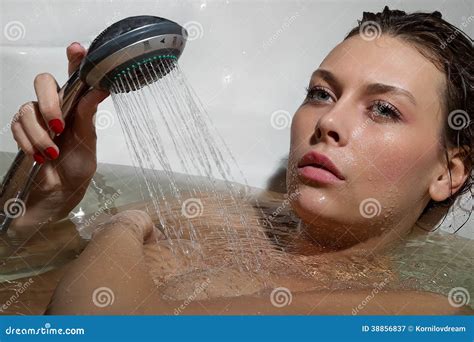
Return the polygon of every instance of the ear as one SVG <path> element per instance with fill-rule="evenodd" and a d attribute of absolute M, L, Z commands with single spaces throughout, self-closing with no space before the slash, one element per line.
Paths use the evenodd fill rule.
<path fill-rule="evenodd" d="M 455 194 L 464 184 L 469 176 L 469 171 L 464 162 L 466 156 L 465 152 L 458 147 L 448 150 L 448 157 L 449 161 L 447 166 L 446 164 L 446 160 L 443 161 L 444 165 L 443 164 L 439 171 L 435 176 L 429 187 L 429 193 L 432 200 L 437 201 L 442 201 L 448 198 L 451 194 Z"/>

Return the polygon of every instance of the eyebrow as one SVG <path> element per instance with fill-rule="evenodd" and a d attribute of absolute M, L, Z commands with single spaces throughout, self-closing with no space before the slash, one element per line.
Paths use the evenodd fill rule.
<path fill-rule="evenodd" d="M 406 97 L 416 106 L 416 101 L 414 96 L 408 91 L 402 88 L 391 85 L 380 83 L 372 83 L 365 86 L 365 91 L 370 95 L 391 93 L 395 95 L 401 95 Z M 327 70 L 323 69 L 318 69 L 312 73 L 312 77 L 319 77 L 321 78 L 332 86 L 336 88 L 337 91 L 342 89 L 341 83 L 333 73 Z"/>

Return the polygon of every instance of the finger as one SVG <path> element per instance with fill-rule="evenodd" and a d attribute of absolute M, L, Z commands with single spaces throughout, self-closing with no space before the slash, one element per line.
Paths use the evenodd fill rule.
<path fill-rule="evenodd" d="M 86 93 L 86 94 L 80 101 L 77 107 L 77 111 L 73 129 L 77 137 L 86 141 L 90 140 L 95 142 L 96 135 L 95 131 L 95 127 L 93 117 L 94 113 L 96 113 L 98 105 L 106 98 L 109 96 L 109 92 L 96 89 L 92 89 Z"/>
<path fill-rule="evenodd" d="M 77 70 L 81 62 L 85 55 L 86 55 L 87 51 L 80 43 L 75 42 L 68 46 L 66 50 L 66 54 L 68 59 L 68 72 L 69 76 Z"/>
<path fill-rule="evenodd" d="M 51 160 L 56 159 L 59 155 L 59 150 L 55 143 L 52 140 L 46 128 L 42 123 L 42 118 L 37 104 L 33 102 L 23 105 L 20 109 L 20 116 L 19 121 L 29 141 L 33 146 L 36 151 L 40 152 L 44 156 Z"/>
<path fill-rule="evenodd" d="M 12 130 L 14 138 L 17 143 L 19 148 L 24 152 L 29 155 L 33 155 L 34 160 L 39 163 L 42 164 L 46 161 L 42 154 L 37 151 L 31 143 L 28 138 L 21 125 L 19 123 L 12 126 Z"/>
<path fill-rule="evenodd" d="M 27 154 L 32 155 L 36 152 L 33 146 L 29 140 L 20 123 L 16 122 L 12 124 L 11 129 L 13 136 L 14 139 L 17 143 L 20 148 Z"/>
<path fill-rule="evenodd" d="M 39 109 L 42 115 L 44 121 L 53 133 L 60 134 L 64 129 L 64 123 L 60 106 L 59 96 L 57 90 L 58 84 L 52 75 L 48 73 L 41 73 L 35 77 L 34 83 L 34 87 L 38 101 Z"/>

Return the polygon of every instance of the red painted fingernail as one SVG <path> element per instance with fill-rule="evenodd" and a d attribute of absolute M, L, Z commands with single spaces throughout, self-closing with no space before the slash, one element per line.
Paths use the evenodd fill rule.
<path fill-rule="evenodd" d="M 41 164 L 43 164 L 45 161 L 44 157 L 38 152 L 36 153 L 34 153 L 33 157 L 35 161 Z"/>
<path fill-rule="evenodd" d="M 64 127 L 64 126 L 61 120 L 59 119 L 51 119 L 48 124 L 51 130 L 53 130 L 56 134 L 60 134 L 63 131 Z"/>
<path fill-rule="evenodd" d="M 59 154 L 56 149 L 52 147 L 49 147 L 45 149 L 44 152 L 51 160 L 53 160 L 57 158 Z"/>

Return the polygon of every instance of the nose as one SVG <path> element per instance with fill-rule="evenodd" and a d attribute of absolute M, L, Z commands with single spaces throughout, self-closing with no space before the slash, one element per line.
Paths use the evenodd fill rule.
<path fill-rule="evenodd" d="M 324 142 L 330 145 L 338 146 L 342 146 L 347 144 L 348 134 L 348 128 L 349 122 L 347 113 L 347 109 L 342 108 L 343 106 L 338 103 L 331 109 L 319 118 L 316 124 L 315 129 L 314 135 L 316 142 Z"/>
<path fill-rule="evenodd" d="M 315 135 L 318 141 L 323 141 L 328 142 L 332 141 L 335 144 L 339 144 L 340 140 L 340 136 L 338 132 L 337 133 L 337 128 L 333 129 L 328 127 L 329 125 L 324 122 L 324 124 L 321 124 L 321 120 L 319 120 L 317 125 L 316 126 Z"/>

